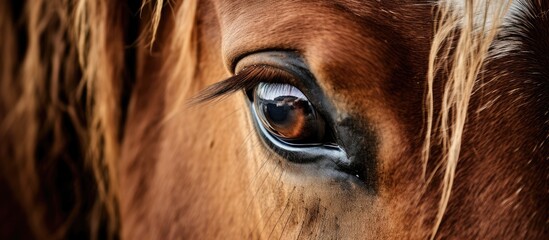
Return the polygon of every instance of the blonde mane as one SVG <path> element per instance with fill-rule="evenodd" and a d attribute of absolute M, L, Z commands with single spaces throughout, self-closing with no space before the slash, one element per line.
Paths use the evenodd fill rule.
<path fill-rule="evenodd" d="M 510 5 L 510 1 L 488 0 L 484 2 L 471 0 L 465 0 L 463 6 L 456 1 L 446 0 L 440 2 L 434 38 L 430 51 L 427 78 L 427 92 L 425 104 L 427 110 L 426 135 L 422 153 L 424 165 L 424 178 L 426 173 L 432 142 L 436 141 L 442 143 L 442 158 L 440 163 L 443 167 L 442 193 L 431 239 L 434 239 L 440 225 L 449 202 L 459 159 L 464 128 L 466 123 L 469 104 L 475 84 L 488 55 L 488 51 L 498 32 L 501 23 Z M 441 74 L 445 80 L 440 114 L 435 122 L 433 92 L 435 79 Z"/>

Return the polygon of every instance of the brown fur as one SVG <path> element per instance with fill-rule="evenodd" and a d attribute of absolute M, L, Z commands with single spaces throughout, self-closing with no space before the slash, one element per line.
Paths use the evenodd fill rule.
<path fill-rule="evenodd" d="M 356 191 L 347 191 L 313 176 L 302 178 L 279 157 L 262 148 L 251 127 L 242 98 L 233 97 L 209 106 L 202 105 L 180 110 L 181 90 L 166 96 L 165 108 L 181 112 L 167 122 L 161 139 L 145 143 L 160 149 L 154 163 L 133 145 L 125 149 L 140 158 L 128 158 L 131 167 L 142 161 L 155 167 L 131 171 L 146 175 L 148 192 L 139 187 L 136 181 L 128 180 L 141 196 L 138 207 L 131 205 L 122 214 L 133 223 L 126 226 L 125 236 L 211 238 L 247 236 L 251 238 L 294 237 L 344 238 L 359 235 L 369 238 L 425 238 L 431 235 L 439 211 L 440 185 L 443 179 L 442 146 L 435 140 L 427 167 L 427 176 L 439 169 L 428 185 L 422 173 L 422 135 L 424 117 L 422 105 L 433 24 L 427 24 L 433 12 L 431 4 L 354 3 L 349 1 L 338 3 L 328 2 L 311 5 L 306 2 L 248 3 L 230 1 L 200 3 L 198 13 L 198 63 L 197 74 L 182 96 L 191 97 L 199 90 L 227 76 L 220 66 L 230 70 L 234 60 L 242 53 L 265 49 L 294 49 L 304 55 L 323 88 L 342 111 L 369 121 L 380 134 L 379 167 L 380 191 L 375 197 Z M 545 168 L 542 155 L 527 154 L 503 157 L 507 151 L 501 146 L 516 146 L 518 139 L 491 145 L 505 139 L 489 120 L 476 116 L 469 119 L 469 126 L 478 126 L 474 132 L 489 132 L 483 128 L 495 129 L 494 135 L 464 137 L 462 154 L 447 210 L 441 209 L 443 216 L 437 238 L 478 237 L 482 238 L 521 237 L 540 238 L 544 233 L 543 217 L 531 214 L 547 208 L 542 203 L 546 197 L 509 197 L 510 177 L 526 179 L 527 170 L 515 172 L 519 159 L 534 158 L 541 169 Z M 494 206 L 534 200 L 539 207 L 518 215 Z M 437 80 L 434 84 L 435 116 L 439 114 L 444 82 Z M 544 186 L 531 183 L 528 188 L 531 193 L 544 195 Z M 539 136 L 524 139 L 524 144 L 534 146 Z M 498 178 L 501 185 L 482 181 L 483 177 Z M 491 101 L 481 96 L 472 97 L 474 109 L 478 101 Z M 495 159 L 505 159 L 506 168 L 497 166 Z M 128 202 L 134 202 L 135 194 L 129 191 Z M 216 124 L 202 119 L 223 119 Z M 168 69 L 172 69 L 173 64 L 186 64 L 168 61 Z M 508 88 L 494 82 L 493 88 Z M 530 226 L 516 223 L 522 221 L 531 222 Z M 515 173 L 499 175 L 498 171 Z M 179 8 L 179 13 L 192 10 Z M 181 76 L 173 78 L 179 81 L 186 78 Z M 132 212 L 140 208 L 139 216 Z M 486 112 L 485 116 L 498 116 Z M 546 44 L 540 38 L 538 44 Z"/>
<path fill-rule="evenodd" d="M 83 1 L 70 5 L 63 1 L 36 1 L 16 6 L 11 3 L 0 3 L 2 33 L 12 33 L 2 40 L 0 127 L 2 176 L 0 188 L 8 197 L 1 200 L 1 216 L 13 217 L 20 229 L 0 229 L 4 236 L 54 238 L 86 236 L 149 239 L 183 238 L 188 239 L 297 238 L 436 239 L 544 239 L 548 237 L 547 227 L 549 167 L 547 90 L 549 45 L 549 5 L 535 0 L 528 19 L 532 26 L 502 21 L 501 31 L 495 36 L 478 36 L 476 32 L 461 28 L 456 19 L 441 20 L 437 13 L 452 8 L 427 1 L 234 1 L 224 0 L 146 1 L 129 9 L 142 9 L 138 18 L 118 1 Z M 376 133 L 376 191 L 368 192 L 356 185 L 334 182 L 312 169 L 298 168 L 264 147 L 255 133 L 243 95 L 238 94 L 216 102 L 190 106 L 183 104 L 199 91 L 231 75 L 235 63 L 243 54 L 270 49 L 293 50 L 303 55 L 326 95 L 340 113 L 353 118 L 358 129 Z M 76 183 L 61 190 L 58 182 L 43 181 L 52 175 L 62 175 L 63 171 L 74 173 L 61 180 Z M 520 42 L 519 50 L 501 54 L 497 46 L 515 41 Z M 462 50 L 464 46 L 491 46 L 472 53 Z M 445 88 L 456 82 L 470 84 L 471 89 Z M 63 199 L 71 199 L 71 193 L 81 196 L 61 210 Z M 431 89 L 432 104 L 425 106 L 424 98 Z M 444 100 L 453 92 L 464 98 Z M 432 50 L 438 40 L 443 51 Z M 436 26 L 447 26 L 449 36 Z M 460 53 L 470 62 L 459 63 Z M 140 35 L 143 42 L 131 45 Z M 459 38 L 472 38 L 461 45 Z M 456 114 L 455 110 L 465 110 L 466 115 Z M 448 146 L 458 140 L 457 149 Z M 31 14 L 17 17 L 18 11 Z M 500 15 L 486 16 L 496 21 Z M 457 150 L 458 155 L 446 155 Z"/>

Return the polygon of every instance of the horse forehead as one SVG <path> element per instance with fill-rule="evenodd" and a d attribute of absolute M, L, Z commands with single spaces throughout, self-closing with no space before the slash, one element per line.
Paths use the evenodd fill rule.
<path fill-rule="evenodd" d="M 321 59 L 324 64 L 332 63 L 343 65 L 350 63 L 340 61 L 354 61 L 365 60 L 360 65 L 381 69 L 379 58 L 384 54 L 388 47 L 388 43 L 394 43 L 396 38 L 408 39 L 425 37 L 426 33 L 430 32 L 431 26 L 432 4 L 415 1 L 412 5 L 405 2 L 394 3 L 385 1 L 373 1 L 363 2 L 343 0 L 337 1 L 263 1 L 259 2 L 237 1 L 218 1 L 217 5 L 221 27 L 223 57 L 227 66 L 231 66 L 243 54 L 266 49 L 293 49 L 302 53 L 311 60 Z"/>

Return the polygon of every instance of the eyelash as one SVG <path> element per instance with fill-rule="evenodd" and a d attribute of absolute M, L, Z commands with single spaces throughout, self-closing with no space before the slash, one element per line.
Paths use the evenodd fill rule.
<path fill-rule="evenodd" d="M 261 82 L 274 83 L 283 83 L 293 85 L 297 82 L 291 74 L 283 70 L 267 65 L 252 65 L 254 66 L 246 67 L 237 74 L 227 79 L 212 85 L 203 90 L 195 97 L 190 100 L 191 103 L 201 103 L 223 98 L 224 97 L 241 90 L 248 92 L 253 90 L 253 88 Z"/>

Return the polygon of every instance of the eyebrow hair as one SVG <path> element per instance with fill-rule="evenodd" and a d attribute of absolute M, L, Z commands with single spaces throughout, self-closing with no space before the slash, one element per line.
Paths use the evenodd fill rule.
<path fill-rule="evenodd" d="M 227 79 L 209 86 L 205 89 L 199 92 L 197 95 L 190 99 L 189 103 L 194 104 L 198 104 L 214 100 L 231 94 L 240 90 L 250 90 L 261 82 L 278 83 L 291 83 L 295 77 L 285 70 L 267 65 L 255 65 L 245 68 L 235 75 L 228 78 Z"/>

